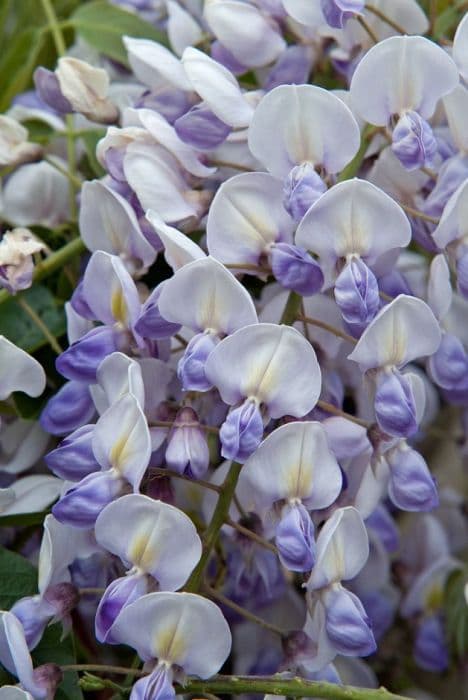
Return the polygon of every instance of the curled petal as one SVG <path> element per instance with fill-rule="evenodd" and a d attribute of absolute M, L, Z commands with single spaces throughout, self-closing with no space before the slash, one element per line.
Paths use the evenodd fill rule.
<path fill-rule="evenodd" d="M 165 85 L 169 84 L 184 91 L 191 90 L 191 86 L 180 61 L 172 52 L 162 45 L 154 41 L 123 36 L 122 40 L 127 50 L 129 62 L 136 77 L 155 92 Z"/>
<path fill-rule="evenodd" d="M 242 398 L 255 397 L 260 402 L 266 405 L 271 418 L 278 418 L 288 414 L 297 417 L 301 417 L 307 414 L 317 402 L 321 387 L 321 372 L 314 350 L 298 331 L 288 326 L 262 323 L 248 326 L 237 331 L 220 342 L 209 356 L 205 370 L 207 377 L 218 389 L 224 402 L 231 405 L 238 403 Z M 303 376 L 307 376 L 309 381 L 303 382 Z M 301 367 L 301 374 L 297 372 L 297 367 Z"/>
<path fill-rule="evenodd" d="M 436 486 L 425 461 L 419 453 L 407 446 L 392 451 L 387 458 L 390 469 L 389 496 L 395 505 L 403 510 L 412 511 L 431 511 L 439 505 L 439 499 Z"/>
<path fill-rule="evenodd" d="M 247 173 L 232 177 L 220 186 L 214 198 L 208 215 L 207 226 L 207 246 L 211 255 L 225 264 L 234 263 L 258 264 L 262 255 L 267 255 L 272 244 L 281 241 L 292 243 L 294 224 L 282 205 L 283 194 L 281 181 L 265 173 Z"/>
<path fill-rule="evenodd" d="M 186 326 L 197 332 L 209 330 L 221 335 L 227 335 L 244 326 L 257 323 L 257 316 L 251 296 L 234 276 L 220 263 L 212 257 L 207 257 L 188 264 L 177 271 L 173 277 L 165 282 L 158 303 L 161 314 L 169 321 Z"/>
<path fill-rule="evenodd" d="M 455 63 L 443 49 L 433 42 L 420 36 L 394 36 L 380 42 L 369 50 L 361 60 L 354 73 L 351 83 L 351 95 L 356 111 L 369 123 L 386 127 L 392 115 L 399 115 L 407 111 L 415 111 L 424 119 L 431 118 L 439 99 L 453 90 L 460 81 Z"/>
<path fill-rule="evenodd" d="M 89 422 L 95 414 L 95 407 L 90 393 L 88 384 L 76 381 L 69 381 L 64 384 L 54 396 L 50 398 L 40 417 L 40 423 L 43 429 L 53 435 L 63 435 L 71 432 Z"/>
<path fill-rule="evenodd" d="M 434 257 L 431 263 L 428 283 L 427 296 L 428 303 L 437 319 L 440 320 L 445 317 L 449 310 L 452 302 L 452 290 L 449 267 L 443 254 L 439 254 Z"/>
<path fill-rule="evenodd" d="M 363 371 L 373 368 L 388 366 L 402 367 L 413 360 L 422 356 L 432 355 L 437 349 L 441 341 L 441 332 L 437 321 L 428 305 L 418 298 L 405 295 L 400 295 L 382 309 L 364 332 L 353 351 L 347 358 L 358 363 Z"/>
<path fill-rule="evenodd" d="M 453 46 L 453 58 L 458 68 L 461 75 L 465 81 L 468 81 L 468 22 L 467 15 L 464 15 L 458 26 L 454 39 Z"/>
<path fill-rule="evenodd" d="M 407 377 L 396 371 L 384 372 L 379 373 L 377 380 L 377 386 L 374 403 L 377 422 L 382 430 L 387 434 L 398 437 L 409 437 L 418 431 L 418 423 L 416 413 L 416 405 L 412 387 Z"/>
<path fill-rule="evenodd" d="M 104 507 L 116 498 L 125 489 L 125 482 L 109 470 L 92 473 L 85 477 L 73 487 L 66 492 L 52 508 L 52 512 L 55 518 L 61 523 L 75 528 L 88 529 L 93 527 L 98 516 Z"/>
<path fill-rule="evenodd" d="M 21 391 L 33 397 L 37 397 L 44 391 L 46 383 L 46 378 L 44 370 L 37 360 L 11 342 L 3 336 L 0 336 L 0 400 L 6 400 L 14 391 Z"/>
<path fill-rule="evenodd" d="M 273 246 L 271 252 L 271 259 L 272 271 L 276 278 L 284 288 L 292 290 L 304 296 L 310 296 L 320 291 L 324 281 L 323 273 L 319 265 L 304 249 L 285 243 L 278 243 Z"/>
<path fill-rule="evenodd" d="M 100 545 L 117 556 L 130 568 L 134 566 L 157 580 L 162 590 L 176 590 L 184 584 L 201 556 L 201 541 L 191 520 L 181 510 L 163 502 L 138 494 L 131 494 L 122 497 L 107 506 L 98 517 L 95 528 L 96 538 Z M 115 523 L 124 519 L 127 524 L 124 532 L 115 529 Z"/>
<path fill-rule="evenodd" d="M 369 553 L 369 546 L 367 532 L 361 516 L 355 508 L 351 507 L 337 509 L 324 525 L 317 538 L 316 563 L 307 584 L 307 590 L 315 590 L 325 587 L 331 583 L 354 578 L 359 572 L 367 561 Z"/>
<path fill-rule="evenodd" d="M 437 143 L 431 128 L 429 124 L 414 111 L 408 111 L 403 114 L 394 129 L 392 136 L 392 149 L 395 154 L 404 167 L 409 171 L 424 167 L 433 167 L 433 162 L 438 150 Z"/>
<path fill-rule="evenodd" d="M 124 609 L 114 624 L 112 632 L 116 640 L 134 647 L 143 660 L 158 659 L 172 665 L 178 665 L 187 675 L 195 675 L 201 678 L 208 678 L 218 671 L 226 659 L 231 649 L 231 634 L 228 625 L 218 607 L 206 598 L 190 593 L 174 593 L 158 592 L 146 595 Z"/>
<path fill-rule="evenodd" d="M 283 566 L 292 571 L 306 572 L 311 570 L 315 562 L 315 552 L 314 527 L 309 513 L 302 504 L 293 504 L 286 507 L 276 528 L 275 542 L 278 549 L 278 555 Z"/>
<path fill-rule="evenodd" d="M 106 589 L 100 601 L 96 611 L 95 626 L 96 637 L 100 643 L 113 643 L 112 632 L 112 626 L 122 609 L 144 595 L 148 592 L 148 582 L 147 577 L 140 574 L 134 574 L 114 579 Z"/>
<path fill-rule="evenodd" d="M 377 312 L 380 304 L 379 288 L 376 278 L 372 271 L 360 258 L 353 258 L 344 268 L 336 279 L 334 293 L 336 301 L 346 322 L 350 324 L 362 324 L 366 325 L 373 319 Z"/>
<path fill-rule="evenodd" d="M 263 435 L 263 420 L 257 402 L 250 400 L 246 400 L 243 404 L 230 411 L 220 430 L 220 438 L 222 446 L 221 453 L 225 459 L 231 459 L 242 463 L 253 453 L 260 443 Z"/>
<path fill-rule="evenodd" d="M 366 656 L 376 651 L 376 643 L 372 631 L 370 621 L 360 600 L 356 595 L 340 586 L 329 591 L 325 596 L 326 614 L 326 628 L 328 636 L 338 653 L 348 656 Z"/>
<path fill-rule="evenodd" d="M 309 162 L 314 166 L 320 166 L 327 172 L 333 174 L 340 171 L 354 156 L 359 148 L 360 140 L 359 128 L 350 110 L 338 97 L 319 87 L 307 85 L 283 85 L 269 92 L 260 102 L 255 111 L 249 130 L 249 147 L 254 156 L 263 163 L 271 174 L 280 178 L 285 178 L 294 166 Z M 341 142 L 342 148 L 336 149 L 336 142 Z"/>

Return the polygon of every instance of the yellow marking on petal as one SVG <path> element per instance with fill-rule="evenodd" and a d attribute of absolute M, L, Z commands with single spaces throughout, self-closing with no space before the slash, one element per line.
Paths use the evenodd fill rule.
<path fill-rule="evenodd" d="M 125 462 L 128 455 L 128 435 L 124 435 L 119 438 L 112 447 L 109 457 L 110 462 L 113 468 L 114 468 L 119 472 L 121 467 Z"/>
<path fill-rule="evenodd" d="M 130 555 L 131 562 L 141 570 L 146 572 L 154 566 L 156 557 L 156 549 L 150 546 L 150 542 L 152 530 L 138 535 L 133 540 L 129 553 Z"/>
<path fill-rule="evenodd" d="M 123 293 L 120 287 L 112 293 L 111 302 L 111 308 L 112 314 L 116 321 L 126 325 L 127 319 L 127 308 Z"/>
<path fill-rule="evenodd" d="M 178 631 L 180 620 L 178 620 L 174 625 L 160 632 L 155 639 L 155 647 L 158 651 L 158 659 L 172 663 L 176 663 L 184 653 L 186 647 L 185 642 L 182 636 Z"/>
<path fill-rule="evenodd" d="M 435 612 L 440 609 L 443 603 L 444 598 L 444 594 L 443 589 L 439 584 L 434 584 L 427 592 L 425 598 L 425 607 L 427 611 Z"/>

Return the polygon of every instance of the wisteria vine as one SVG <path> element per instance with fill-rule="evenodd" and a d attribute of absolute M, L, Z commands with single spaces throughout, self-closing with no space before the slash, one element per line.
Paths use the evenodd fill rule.
<path fill-rule="evenodd" d="M 466 676 L 468 640 L 467 525 L 468 319 L 468 4 L 409 0 L 123 0 L 65 3 L 39 0 L 44 22 L 35 39 L 52 42 L 52 56 L 31 61 L 32 84 L 21 84 L 0 120 L 1 238 L 0 245 L 0 434 L 2 551 L 0 555 L 0 593 L 10 600 L 0 612 L 0 700 L 170 699 L 179 694 L 201 697 L 251 695 L 369 700 L 456 698 Z M 32 578 L 28 588 L 4 591 L 8 567 Z M 13 313 L 29 326 L 22 338 L 1 321 Z M 59 625 L 66 651 L 47 647 L 48 635 Z"/>

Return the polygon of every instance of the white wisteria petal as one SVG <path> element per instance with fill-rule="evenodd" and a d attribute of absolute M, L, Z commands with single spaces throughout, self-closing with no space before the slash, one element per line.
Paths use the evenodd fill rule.
<path fill-rule="evenodd" d="M 311 27 L 318 28 L 327 23 L 320 8 L 320 2 L 317 0 L 282 0 L 282 3 L 287 13 L 295 20 L 301 24 Z"/>
<path fill-rule="evenodd" d="M 261 255 L 268 253 L 272 244 L 280 241 L 292 243 L 294 223 L 283 207 L 283 186 L 281 181 L 266 173 L 255 172 L 237 175 L 224 182 L 218 190 L 211 205 L 207 221 L 207 246 L 210 254 L 225 264 L 257 264 Z"/>
<path fill-rule="evenodd" d="M 4 336 L 0 334 L 0 400 L 6 400 L 14 391 L 21 391 L 32 397 L 37 397 L 44 391 L 46 384 L 46 375 L 40 363 L 23 350 L 15 345 Z"/>
<path fill-rule="evenodd" d="M 160 214 L 164 221 L 173 222 L 179 221 L 197 214 L 197 207 L 187 199 L 185 195 L 189 192 L 189 188 L 180 171 L 180 166 L 175 158 L 169 151 L 159 144 L 151 144 L 134 141 L 127 147 L 123 162 L 124 173 L 129 184 L 135 192 L 143 210 L 154 209 Z"/>
<path fill-rule="evenodd" d="M 440 248 L 444 248 L 454 241 L 461 239 L 468 240 L 468 180 L 464 180 L 463 182 L 452 195 L 445 206 L 439 222 L 432 235 L 435 242 Z"/>
<path fill-rule="evenodd" d="M 99 180 L 84 182 L 81 192 L 79 223 L 80 232 L 85 244 L 90 251 L 102 250 L 111 254 L 122 256 L 124 262 L 134 263 L 138 261 L 140 267 L 148 267 L 153 263 L 157 253 L 141 232 L 134 210 L 123 197 Z"/>
<path fill-rule="evenodd" d="M 103 548 L 120 557 L 129 568 L 136 566 L 138 570 L 151 575 L 158 581 L 160 590 L 175 591 L 184 585 L 200 558 L 202 550 L 201 540 L 192 521 L 184 512 L 173 506 L 139 494 L 130 494 L 122 497 L 106 506 L 97 519 L 95 527 L 96 540 Z M 124 531 L 116 530 L 115 524 L 124 520 L 127 524 Z"/>
<path fill-rule="evenodd" d="M 468 14 L 465 14 L 459 24 L 454 37 L 453 46 L 453 58 L 459 70 L 460 74 L 467 83 L 468 81 Z"/>
<path fill-rule="evenodd" d="M 435 110 L 438 100 L 452 91 L 459 81 L 457 68 L 450 56 L 434 42 L 419 36 L 395 36 L 384 40 L 370 49 L 361 60 L 354 73 L 350 87 L 351 95 L 356 111 L 371 124 L 386 126 L 392 115 L 398 115 L 408 110 L 415 110 L 425 119 L 431 117 Z"/>
<path fill-rule="evenodd" d="M 229 627 L 220 610 L 214 603 L 196 594 L 188 593 L 156 592 L 144 596 L 122 610 L 112 629 L 113 637 L 135 648 L 143 660 L 157 659 L 181 667 L 186 674 L 207 678 L 217 672 L 227 658 L 231 648 L 231 635 Z"/>
<path fill-rule="evenodd" d="M 182 60 L 184 68 L 192 87 L 217 117 L 230 126 L 240 128 L 248 126 L 253 114 L 253 109 L 242 93 L 237 81 L 228 69 L 202 52 L 192 47 L 188 47 L 183 53 Z"/>
<path fill-rule="evenodd" d="M 468 153 L 468 127 L 466 121 L 466 115 L 468 111 L 468 90 L 465 86 L 460 84 L 449 94 L 443 98 L 443 102 L 446 115 L 451 134 L 457 148 L 464 154 Z M 468 33 L 467 35 L 467 43 L 468 41 Z"/>
<path fill-rule="evenodd" d="M 273 62 L 286 49 L 286 42 L 274 26 L 272 20 L 267 18 L 257 6 L 236 0 L 206 0 L 204 7 L 204 17 L 208 25 L 221 44 L 242 64 L 249 67 L 261 67 Z"/>
<path fill-rule="evenodd" d="M 17 418 L 11 422 L 2 426 L 1 439 L 0 468 L 2 472 L 12 474 L 18 474 L 31 468 L 43 455 L 46 450 L 50 437 L 41 427 L 39 422 Z"/>
<path fill-rule="evenodd" d="M 93 385 L 91 389 L 92 396 L 99 414 L 101 414 L 117 401 L 125 394 L 129 393 L 133 395 L 139 403 L 140 407 L 144 407 L 145 401 L 145 389 L 143 381 L 141 367 L 137 361 L 120 352 L 115 352 L 106 357 L 100 364 L 96 374 L 98 386 Z"/>
<path fill-rule="evenodd" d="M 60 494 L 63 487 L 63 481 L 51 475 L 39 474 L 33 474 L 16 480 L 11 487 L 14 493 L 15 500 L 1 511 L 3 515 L 11 515 L 16 514 L 40 512 L 44 510 L 56 500 Z"/>
<path fill-rule="evenodd" d="M 180 165 L 193 175 L 200 177 L 206 177 L 214 173 L 216 168 L 206 166 L 198 159 L 196 151 L 190 146 L 181 140 L 174 128 L 164 117 L 154 110 L 150 109 L 139 109 L 127 108 L 123 115 L 123 127 L 142 125 L 151 135 L 156 142 L 163 146 L 179 161 Z"/>
<path fill-rule="evenodd" d="M 59 59 L 55 74 L 59 85 L 60 91 L 65 98 L 72 105 L 73 111 L 80 112 L 90 120 L 104 123 L 115 122 L 119 115 L 119 110 L 108 98 L 108 93 L 110 80 L 108 72 L 104 69 L 95 67 L 84 61 L 72 56 L 64 56 Z"/>
<path fill-rule="evenodd" d="M 371 5 L 387 17 L 395 22 L 404 29 L 406 34 L 425 34 L 429 27 L 429 21 L 422 7 L 418 4 L 417 0 L 373 0 Z M 396 29 L 373 13 L 366 9 L 364 13 L 365 19 L 376 33 L 380 40 L 384 39 L 399 33 Z M 360 28 L 364 35 L 366 31 Z M 369 40 L 368 35 L 364 39 Z"/>
<path fill-rule="evenodd" d="M 425 302 L 418 298 L 401 294 L 381 310 L 364 332 L 348 359 L 358 363 L 363 372 L 370 369 L 396 366 L 400 368 L 415 359 L 433 354 L 439 346 L 441 339 L 441 333 L 439 325 L 431 309 Z"/>
<path fill-rule="evenodd" d="M 280 179 L 286 177 L 293 167 L 307 162 L 324 169 L 331 174 L 339 172 L 355 156 L 360 144 L 360 133 L 358 125 L 350 110 L 338 97 L 319 87 L 310 85 L 281 85 L 265 95 L 256 108 L 249 130 L 249 147 L 254 156 L 263 163 L 269 172 Z M 340 142 L 340 148 L 335 147 Z"/>
<path fill-rule="evenodd" d="M 434 314 L 438 320 L 443 319 L 449 311 L 452 301 L 452 295 L 453 293 L 450 278 L 450 271 L 446 260 L 444 254 L 439 254 L 434 257 L 430 266 L 427 294 L 427 301 Z"/>
<path fill-rule="evenodd" d="M 98 250 L 93 253 L 87 265 L 83 280 L 83 291 L 88 305 L 98 320 L 105 324 L 111 325 L 118 323 L 125 327 L 132 327 L 137 318 L 140 308 L 140 304 L 136 287 L 129 273 L 125 267 L 120 257 Z"/>
<path fill-rule="evenodd" d="M 368 535 L 360 513 L 353 507 L 347 507 L 336 510 L 326 522 L 317 538 L 316 561 L 314 568 L 306 585 L 308 590 L 317 590 L 330 584 L 354 578 L 359 572 L 367 561 L 369 550 Z"/>
<path fill-rule="evenodd" d="M 129 63 L 136 77 L 145 85 L 156 92 L 162 87 L 169 84 L 181 90 L 188 91 L 192 89 L 179 59 L 168 49 L 157 42 L 146 39 L 141 39 L 124 36 L 122 40 L 127 50 Z"/>
<path fill-rule="evenodd" d="M 239 479 L 238 494 L 243 505 L 248 511 L 257 512 L 270 507 L 277 501 L 300 499 L 309 510 L 324 508 L 330 505 L 338 497 L 342 484 L 342 475 L 338 464 L 328 445 L 326 432 L 319 422 L 293 422 L 282 426 L 270 433 L 244 465 Z"/>
<path fill-rule="evenodd" d="M 166 5 L 168 14 L 168 18 L 166 28 L 171 46 L 177 55 L 181 56 L 186 47 L 198 44 L 202 38 L 203 34 L 201 27 L 191 14 L 179 4 L 173 0 L 166 0 Z"/>
<path fill-rule="evenodd" d="M 0 688 L 0 700 L 33 700 L 33 696 L 28 692 L 17 686 L 5 685 Z"/>
<path fill-rule="evenodd" d="M 323 194 L 304 216 L 300 223 L 296 233 L 296 243 L 317 255 L 322 266 L 332 278 L 336 275 L 336 262 L 342 258 L 346 259 L 354 255 L 362 257 L 369 266 L 378 262 L 379 258 L 390 251 L 408 246 L 411 239 L 411 227 L 407 216 L 398 204 L 384 192 L 369 182 L 355 178 L 339 183 Z"/>
<path fill-rule="evenodd" d="M 235 404 L 242 398 L 255 397 L 267 406 L 270 418 L 278 418 L 285 415 L 291 415 L 298 418 L 307 414 L 315 405 L 319 397 L 321 388 L 321 371 L 313 348 L 299 332 L 289 326 L 261 323 L 242 328 L 220 342 L 211 352 L 205 365 L 205 373 L 211 383 L 217 387 L 224 402 L 231 405 Z M 307 376 L 307 383 L 302 379 Z M 296 371 L 301 366 L 301 372 Z"/>
<path fill-rule="evenodd" d="M 148 465 L 151 452 L 151 440 L 146 418 L 136 398 L 130 394 L 126 394 L 115 403 L 99 418 L 94 429 L 92 437 L 92 448 L 96 458 L 103 469 L 113 469 L 121 476 L 125 477 L 136 491 Z"/>
<path fill-rule="evenodd" d="M 157 304 L 163 317 L 169 321 L 186 326 L 197 332 L 211 329 L 220 334 L 229 334 L 244 326 L 257 323 L 257 315 L 251 296 L 235 277 L 222 264 L 212 257 L 206 257 L 185 265 L 171 278 L 165 282 Z"/>
<path fill-rule="evenodd" d="M 36 700 L 41 700 L 47 698 L 48 693 L 46 689 L 38 685 L 35 681 L 33 673 L 33 666 L 31 657 L 26 642 L 23 627 L 13 613 L 5 611 L 0 611 L 0 663 L 11 673 L 18 678 L 25 690 L 31 693 Z"/>
<path fill-rule="evenodd" d="M 146 213 L 146 218 L 152 226 L 163 243 L 164 249 L 164 256 L 168 264 L 175 271 L 192 261 L 206 257 L 204 251 L 193 241 L 186 235 L 175 228 L 167 225 L 161 217 L 156 211 L 149 209 Z"/>

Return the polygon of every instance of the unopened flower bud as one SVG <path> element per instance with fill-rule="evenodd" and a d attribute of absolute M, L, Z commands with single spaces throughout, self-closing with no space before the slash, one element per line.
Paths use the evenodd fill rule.
<path fill-rule="evenodd" d="M 6 288 L 9 292 L 13 293 L 30 287 L 32 283 L 32 278 L 34 269 L 33 254 L 37 253 L 45 249 L 45 246 L 32 232 L 25 228 L 16 228 L 11 231 L 6 232 L 0 242 L 0 285 Z"/>
<path fill-rule="evenodd" d="M 42 147 L 38 144 L 27 141 L 28 135 L 27 129 L 14 119 L 5 115 L 0 115 L 0 166 L 1 168 L 35 160 L 39 158 L 42 152 Z"/>
<path fill-rule="evenodd" d="M 108 99 L 109 77 L 106 71 L 100 68 L 96 68 L 81 60 L 70 57 L 64 57 L 59 59 L 55 74 L 57 78 L 61 94 L 70 104 L 74 112 L 79 112 L 94 122 L 113 123 L 118 119 L 119 113 L 117 107 Z"/>

